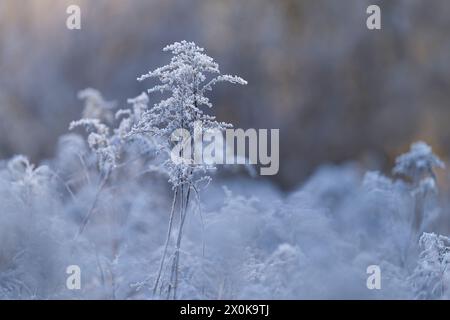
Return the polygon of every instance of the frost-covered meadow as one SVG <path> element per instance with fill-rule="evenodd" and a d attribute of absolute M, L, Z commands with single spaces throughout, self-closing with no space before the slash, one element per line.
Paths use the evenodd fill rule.
<path fill-rule="evenodd" d="M 212 107 L 208 97 L 214 96 L 214 87 L 220 83 L 245 84 L 245 80 L 235 76 L 222 75 L 217 64 L 192 42 L 179 42 L 165 48 L 173 57 L 170 63 L 140 77 L 151 89 L 122 104 L 105 99 L 99 91 L 91 88 L 80 91 L 80 119 L 71 123 L 67 133 L 59 138 L 54 156 L 33 165 L 24 154 L 0 162 L 0 299 L 245 299 L 450 299 L 450 272 L 446 269 L 450 262 L 449 191 L 439 186 L 449 184 L 445 164 L 426 142 L 416 142 L 397 159 L 391 173 L 366 172 L 357 161 L 339 165 L 321 165 L 308 180 L 289 192 L 282 191 L 247 167 L 174 164 L 168 154 L 170 132 L 180 124 L 190 130 L 195 119 L 221 130 L 227 125 L 203 111 Z M 82 287 L 78 290 L 68 290 L 66 268 L 72 265 L 80 266 Z M 381 271 L 381 290 L 369 290 L 367 286 L 367 266 L 378 265 Z M 162 101 L 150 105 L 148 95 L 159 95 Z M 233 90 L 246 90 L 246 86 L 234 86 Z"/>

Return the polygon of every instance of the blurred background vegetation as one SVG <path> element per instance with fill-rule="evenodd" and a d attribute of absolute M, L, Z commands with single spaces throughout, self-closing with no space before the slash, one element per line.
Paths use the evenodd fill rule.
<path fill-rule="evenodd" d="M 450 1 L 442 0 L 302 0 L 129 0 L 1 0 L 0 5 L 0 158 L 23 152 L 36 162 L 52 155 L 58 136 L 66 131 L 70 121 L 79 118 L 82 107 L 75 94 L 86 86 L 99 89 L 108 100 L 116 100 L 123 107 L 127 97 L 135 97 L 151 85 L 147 83 L 137 83 L 136 77 L 167 62 L 169 57 L 161 52 L 163 46 L 182 39 L 194 41 L 216 59 L 224 73 L 237 74 L 249 81 L 248 87 L 218 86 L 213 99 L 219 119 L 234 123 L 237 127 L 280 128 L 280 173 L 273 178 L 280 187 L 288 189 L 300 183 L 319 165 L 356 160 L 368 169 L 390 169 L 395 156 L 406 151 L 412 141 L 423 139 L 432 145 L 438 155 L 447 160 L 450 152 L 450 35 Z M 382 10 L 382 31 L 371 31 L 366 28 L 366 9 L 369 4 L 379 4 Z M 82 30 L 66 29 L 66 7 L 75 3 L 81 7 Z"/>

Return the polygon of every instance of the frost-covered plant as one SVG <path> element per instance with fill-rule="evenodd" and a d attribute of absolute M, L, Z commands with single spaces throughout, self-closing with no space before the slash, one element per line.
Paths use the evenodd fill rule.
<path fill-rule="evenodd" d="M 115 135 L 108 126 L 101 121 L 113 122 L 113 116 L 112 109 L 116 103 L 105 101 L 101 94 L 95 89 L 89 88 L 81 91 L 78 95 L 79 98 L 85 100 L 85 104 L 82 119 L 70 123 L 69 130 L 72 130 L 78 127 L 84 127 L 88 133 L 87 141 L 90 149 L 96 155 L 98 168 L 101 174 L 101 178 L 92 204 L 88 212 L 85 216 L 81 224 L 78 234 L 82 233 L 95 209 L 99 195 L 102 191 L 110 178 L 112 171 L 116 168 L 118 159 L 121 151 L 121 146 Z"/>
<path fill-rule="evenodd" d="M 84 126 L 89 133 L 88 138 L 88 144 L 91 150 L 96 154 L 98 166 L 101 174 L 101 179 L 93 202 L 88 212 L 82 222 L 78 234 L 81 234 L 86 226 L 96 206 L 99 195 L 106 185 L 111 175 L 112 170 L 116 167 L 116 163 L 118 155 L 118 151 L 116 146 L 112 142 L 109 128 L 97 119 L 79 119 L 81 120 L 71 122 L 69 129 L 71 130 L 80 126 Z"/>
<path fill-rule="evenodd" d="M 371 239 L 376 239 L 380 246 L 386 245 L 385 241 L 388 239 L 388 244 L 390 248 L 390 256 L 404 266 L 409 256 L 409 248 L 410 246 L 408 236 L 411 231 L 409 223 L 411 208 L 409 205 L 410 199 L 407 189 L 401 181 L 393 181 L 389 178 L 378 172 L 368 172 L 364 175 L 362 192 L 363 198 L 364 218 L 370 225 L 370 232 Z"/>
<path fill-rule="evenodd" d="M 181 41 L 165 47 L 163 51 L 170 51 L 174 57 L 168 65 L 158 68 L 138 78 L 138 82 L 151 78 L 156 78 L 161 83 L 148 90 L 149 93 L 157 92 L 169 93 L 169 97 L 156 104 L 149 110 L 143 113 L 141 119 L 132 129 L 130 136 L 151 135 L 160 138 L 159 145 L 160 149 L 169 155 L 176 142 L 171 139 L 172 133 L 178 129 L 187 130 L 191 136 L 194 136 L 194 127 L 200 123 L 202 131 L 211 130 L 222 130 L 233 125 L 216 121 L 215 116 L 207 115 L 201 107 L 213 108 L 213 106 L 206 94 L 207 91 L 211 91 L 213 86 L 220 82 L 227 82 L 239 84 L 247 84 L 241 77 L 220 74 L 219 66 L 212 58 L 203 53 L 204 49 L 197 46 L 192 42 Z M 187 161 L 176 164 L 169 158 L 165 164 L 169 177 L 169 181 L 175 189 L 180 185 L 195 184 L 196 173 L 213 168 L 205 164 L 191 163 Z"/>
<path fill-rule="evenodd" d="M 36 168 L 25 156 L 19 155 L 9 160 L 7 167 L 10 177 L 12 186 L 15 190 L 15 194 L 21 196 L 23 201 L 28 202 L 31 196 L 35 196 L 42 195 L 46 190 L 53 176 L 52 172 L 48 166 L 40 166 Z"/>
<path fill-rule="evenodd" d="M 414 215 L 412 223 L 412 229 L 420 234 L 427 222 L 427 200 L 433 200 L 429 198 L 437 193 L 436 176 L 434 170 L 436 168 L 445 168 L 444 164 L 433 152 L 431 147 L 422 141 L 413 143 L 409 152 L 400 156 L 396 160 L 396 164 L 393 170 L 394 174 L 403 176 L 410 179 L 411 189 L 415 204 Z"/>
<path fill-rule="evenodd" d="M 156 104 L 149 110 L 143 113 L 138 123 L 133 127 L 129 136 L 132 137 L 149 135 L 158 138 L 159 150 L 169 155 L 176 143 L 171 138 L 173 132 L 178 129 L 187 130 L 192 138 L 196 125 L 201 124 L 203 130 L 223 130 L 232 125 L 216 121 L 215 117 L 205 113 L 203 107 L 212 108 L 212 104 L 206 95 L 206 91 L 211 91 L 214 85 L 220 82 L 228 82 L 236 84 L 247 84 L 242 78 L 236 76 L 222 75 L 216 62 L 204 53 L 204 49 L 199 47 L 194 42 L 180 41 L 167 46 L 162 51 L 170 52 L 173 56 L 169 64 L 154 70 L 138 78 L 138 82 L 151 78 L 157 79 L 160 83 L 147 91 L 151 93 L 156 92 L 168 93 L 168 97 Z M 178 202 L 180 217 L 174 255 L 173 257 L 167 296 L 176 298 L 178 279 L 178 269 L 181 241 L 188 208 L 192 198 L 192 192 L 198 197 L 197 187 L 199 182 L 209 179 L 208 171 L 215 168 L 212 166 L 187 160 L 174 162 L 169 158 L 164 163 L 163 167 L 167 172 L 174 191 L 172 207 L 164 252 L 161 260 L 160 267 L 154 287 L 154 293 L 157 290 L 161 276 L 173 227 L 175 208 Z"/>
<path fill-rule="evenodd" d="M 121 139 L 125 139 L 129 134 L 133 126 L 133 125 L 137 124 L 143 113 L 147 110 L 149 101 L 148 95 L 145 92 L 135 98 L 128 99 L 127 102 L 132 105 L 132 109 L 121 109 L 116 112 L 115 117 L 117 119 L 122 119 L 118 127 L 115 131 L 116 135 L 118 135 Z"/>
<path fill-rule="evenodd" d="M 445 166 L 443 162 L 434 154 L 431 147 L 424 142 L 420 141 L 413 144 L 409 152 L 400 156 L 396 160 L 396 164 L 393 170 L 394 175 L 395 174 L 403 175 L 411 179 L 413 183 L 417 185 L 424 179 L 431 178 L 436 181 L 436 177 L 433 168 L 444 168 Z"/>
<path fill-rule="evenodd" d="M 419 299 L 439 299 L 441 298 L 450 299 L 450 272 L 449 268 L 450 264 L 450 238 L 432 233 L 423 233 L 419 241 L 419 244 L 422 250 L 420 254 L 418 264 L 411 278 L 416 296 Z"/>
<path fill-rule="evenodd" d="M 87 119 L 98 119 L 110 123 L 113 121 L 113 110 L 116 106 L 116 102 L 112 101 L 106 101 L 102 95 L 98 90 L 91 88 L 87 88 L 80 91 L 77 96 L 80 100 L 84 100 L 84 109 L 82 114 L 82 118 Z"/>
<path fill-rule="evenodd" d="M 144 92 L 137 97 L 128 99 L 127 101 L 131 106 L 131 108 L 118 110 L 115 115 L 115 118 L 120 120 L 118 127 L 114 130 L 114 134 L 126 151 L 138 154 L 138 158 L 142 158 L 144 161 L 145 156 L 151 155 L 150 161 L 154 161 L 155 152 L 155 140 L 153 136 L 149 135 L 138 135 L 133 136 L 133 139 L 130 139 L 130 133 L 134 126 L 138 124 L 143 114 L 148 110 L 149 96 Z M 137 151 L 131 152 L 132 147 L 137 147 Z"/>
<path fill-rule="evenodd" d="M 70 130 L 79 127 L 84 127 L 88 133 L 87 140 L 91 153 L 87 153 L 87 165 L 83 155 L 78 155 L 81 150 L 75 146 L 75 153 L 80 159 L 85 172 L 86 179 L 89 189 L 91 173 L 89 167 L 95 157 L 98 171 L 98 182 L 94 193 L 94 197 L 81 221 L 75 239 L 81 235 L 94 214 L 106 201 L 112 203 L 113 199 L 112 191 L 118 189 L 122 172 L 130 180 L 130 184 L 134 185 L 130 176 L 129 164 L 133 161 L 133 171 L 141 170 L 142 166 L 138 161 L 141 157 L 142 152 L 148 152 L 149 139 L 140 139 L 139 142 L 144 141 L 146 150 L 142 150 L 142 142 L 139 150 L 136 150 L 127 136 L 132 126 L 136 124 L 141 115 L 147 108 L 148 96 L 144 93 L 133 99 L 127 101 L 132 106 L 128 109 L 120 109 L 114 115 L 112 109 L 116 104 L 106 102 L 98 91 L 91 89 L 85 89 L 78 95 L 86 100 L 83 116 L 89 116 L 93 118 L 83 118 L 70 124 Z M 116 288 L 115 265 L 117 259 L 122 252 L 120 238 L 111 237 L 110 242 L 109 253 L 101 252 L 97 247 L 103 240 L 88 237 L 87 242 L 95 253 L 96 261 L 107 261 L 106 268 L 97 262 L 103 290 L 108 287 L 107 281 L 112 289 L 112 297 L 116 297 Z M 126 213 L 120 208 L 111 207 L 105 215 L 113 219 L 108 223 L 116 225 L 119 234 L 126 226 Z M 120 206 L 124 205 L 126 196 L 122 195 L 117 201 Z M 107 228 L 107 225 L 99 226 L 93 225 L 94 228 Z M 65 145 L 74 139 L 64 139 Z M 105 270 L 110 270 L 109 275 L 105 277 Z M 86 190 L 85 186 L 80 186 L 81 190 Z M 139 152 L 135 158 L 134 150 Z M 126 184 L 122 180 L 121 186 Z M 97 172 L 92 173 L 97 177 Z M 130 156 L 134 157 L 131 161 Z M 118 123 L 116 127 L 114 122 Z"/>
<path fill-rule="evenodd" d="M 58 276 L 51 274 L 50 264 L 61 262 L 61 253 L 58 249 L 63 246 L 64 230 L 62 208 L 59 195 L 60 191 L 56 174 L 46 165 L 34 165 L 24 156 L 19 155 L 6 162 L 4 166 L 0 164 L 0 244 L 0 298 L 15 299 L 50 298 L 55 281 Z"/>
<path fill-rule="evenodd" d="M 100 172 L 101 177 L 97 192 L 92 206 L 82 223 L 80 230 L 82 232 L 88 221 L 93 211 L 98 200 L 98 196 L 108 182 L 113 171 L 122 164 L 118 163 L 126 148 L 127 142 L 126 138 L 133 125 L 135 125 L 143 113 L 147 108 L 148 100 L 148 96 L 144 93 L 137 97 L 127 101 L 132 105 L 132 109 L 121 109 L 114 114 L 112 109 L 116 106 L 116 102 L 107 102 L 98 91 L 94 89 L 89 88 L 81 91 L 78 95 L 79 98 L 85 100 L 85 102 L 82 119 L 70 123 L 69 130 L 72 130 L 78 127 L 84 127 L 88 133 L 87 141 L 90 149 L 96 156 L 98 168 Z M 105 123 L 112 123 L 114 119 L 121 119 L 117 128 L 113 128 Z"/>

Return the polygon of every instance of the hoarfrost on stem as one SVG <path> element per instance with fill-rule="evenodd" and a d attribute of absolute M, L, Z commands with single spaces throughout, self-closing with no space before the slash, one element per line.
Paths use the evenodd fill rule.
<path fill-rule="evenodd" d="M 178 129 L 187 130 L 192 135 L 196 124 L 201 123 L 202 130 L 223 130 L 233 125 L 227 123 L 216 121 L 216 117 L 205 113 L 201 107 L 213 108 L 214 107 L 205 93 L 211 91 L 214 85 L 220 82 L 226 82 L 243 85 L 248 83 L 240 77 L 221 74 L 217 63 L 204 53 L 204 49 L 199 47 L 192 42 L 182 41 L 164 47 L 163 51 L 170 52 L 173 56 L 169 64 L 149 72 L 139 77 L 138 82 L 151 78 L 157 79 L 160 83 L 148 90 L 149 93 L 158 92 L 170 94 L 167 98 L 154 105 L 151 109 L 142 113 L 142 117 L 130 132 L 130 136 L 151 135 L 160 138 L 160 148 L 169 154 L 175 144 L 171 139 L 172 133 Z M 169 174 L 169 180 L 174 188 L 183 183 L 194 183 L 193 178 L 197 172 L 205 172 L 214 167 L 202 164 L 189 164 L 185 162 L 176 164 L 169 160 L 164 164 Z"/>

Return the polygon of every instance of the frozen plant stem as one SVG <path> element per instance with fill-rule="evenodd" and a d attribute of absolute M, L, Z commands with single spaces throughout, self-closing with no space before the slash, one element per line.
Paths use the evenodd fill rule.
<path fill-rule="evenodd" d="M 169 221 L 169 223 L 166 240 L 163 255 L 161 259 L 157 277 L 155 283 L 153 290 L 153 294 L 155 294 L 160 280 L 162 271 L 167 253 L 168 246 L 170 241 L 171 232 L 172 232 L 174 216 L 175 208 L 176 203 L 178 194 L 178 187 L 174 192 L 173 200 L 172 205 Z"/>

